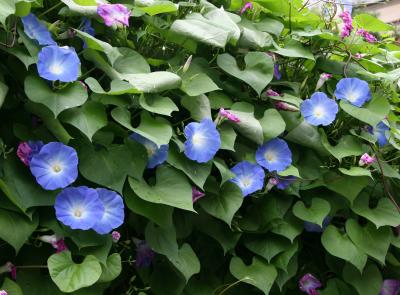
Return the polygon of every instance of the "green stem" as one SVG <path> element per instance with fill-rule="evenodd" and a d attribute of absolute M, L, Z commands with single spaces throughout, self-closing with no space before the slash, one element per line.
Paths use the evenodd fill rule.
<path fill-rule="evenodd" d="M 60 2 L 55 5 L 51 7 L 45 11 L 41 14 L 40 13 L 39 18 L 43 17 L 43 16 L 57 8 L 63 4 L 63 2 Z"/>

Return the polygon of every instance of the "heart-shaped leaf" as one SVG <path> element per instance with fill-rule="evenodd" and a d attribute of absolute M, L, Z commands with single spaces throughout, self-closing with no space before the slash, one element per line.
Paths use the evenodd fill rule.
<path fill-rule="evenodd" d="M 254 286 L 261 290 L 264 294 L 268 294 L 277 276 L 277 272 L 276 268 L 272 265 L 265 262 L 261 259 L 257 257 L 253 257 L 252 263 L 251 265 L 247 265 L 243 262 L 241 258 L 237 257 L 232 257 L 229 268 L 232 275 L 239 280 L 245 282 Z"/>
<path fill-rule="evenodd" d="M 108 257 L 105 265 L 101 265 L 102 271 L 101 275 L 98 281 L 99 282 L 109 282 L 117 278 L 121 272 L 122 270 L 121 257 L 118 253 L 114 253 Z"/>
<path fill-rule="evenodd" d="M 211 119 L 211 111 L 210 102 L 207 96 L 203 94 L 202 95 L 194 96 L 184 96 L 181 101 L 182 106 L 187 109 L 190 113 L 192 118 L 195 120 L 200 121 L 205 118 L 207 118 Z"/>
<path fill-rule="evenodd" d="M 278 111 L 274 109 L 267 109 L 264 113 L 264 114 L 263 118 L 259 119 L 259 121 L 262 127 L 263 131 L 264 139 L 265 141 L 269 140 L 278 136 L 284 132 L 286 127 L 286 124 L 282 117 Z"/>
<path fill-rule="evenodd" d="M 346 264 L 343 270 L 343 278 L 347 283 L 351 285 L 357 290 L 359 295 L 374 295 L 379 294 L 381 289 L 382 283 L 382 278 L 379 268 L 374 264 L 369 264 L 362 273 L 361 273 L 350 264 Z"/>
<path fill-rule="evenodd" d="M 367 255 L 365 255 L 363 251 L 355 245 L 351 241 L 347 234 L 341 234 L 338 228 L 332 225 L 329 225 L 322 234 L 321 241 L 326 250 L 332 255 L 338 257 L 347 261 L 354 265 L 360 272 L 362 272 L 367 260 Z"/>
<path fill-rule="evenodd" d="M 178 107 L 175 104 L 169 97 L 164 97 L 160 95 L 154 94 L 149 94 L 145 95 L 141 95 L 139 99 L 139 104 L 145 109 L 150 112 L 164 115 L 171 116 L 172 111 L 179 111 Z"/>
<path fill-rule="evenodd" d="M 178 255 L 175 257 L 171 256 L 167 256 L 167 257 L 171 262 L 181 273 L 185 278 L 186 281 L 190 281 L 188 280 L 195 274 L 200 272 L 200 262 L 198 258 L 193 250 L 189 244 L 185 243 L 185 245 L 184 243 L 180 249 L 179 248 Z"/>
<path fill-rule="evenodd" d="M 349 219 L 346 223 L 346 231 L 353 243 L 365 252 L 365 253 L 381 262 L 383 265 L 385 262 L 385 258 L 390 244 L 392 239 L 392 235 L 390 227 L 382 227 L 378 229 L 371 223 L 369 223 L 363 228 L 359 223 L 353 219 Z"/>
<path fill-rule="evenodd" d="M 321 129 L 320 131 L 321 139 L 323 146 L 336 158 L 337 158 L 340 162 L 342 158 L 350 156 L 357 156 L 363 154 L 364 150 L 360 141 L 355 137 L 350 135 L 346 135 L 339 139 L 339 143 L 335 146 L 331 146 L 324 131 Z"/>
<path fill-rule="evenodd" d="M 217 59 L 217 63 L 220 68 L 229 74 L 245 82 L 249 85 L 260 95 L 263 89 L 269 84 L 273 77 L 273 63 L 272 58 L 263 52 L 250 52 L 244 57 L 245 65 L 244 70 L 241 70 L 238 66 L 234 57 L 227 53 L 219 55 Z"/>
<path fill-rule="evenodd" d="M 59 90 L 54 90 L 49 87 L 45 81 L 36 76 L 28 76 L 25 80 L 25 90 L 26 94 L 31 101 L 42 104 L 49 108 L 51 110 L 55 117 L 64 110 L 78 106 L 84 104 L 88 97 L 87 92 L 82 84 L 78 82 L 71 83 Z"/>
<path fill-rule="evenodd" d="M 256 237 L 253 239 L 248 239 L 245 243 L 246 247 L 256 254 L 264 258 L 269 262 L 273 258 L 280 253 L 289 249 L 291 245 L 288 239 L 274 234 L 270 234 L 270 235 L 262 237 Z"/>
<path fill-rule="evenodd" d="M 303 220 L 320 225 L 321 227 L 324 219 L 329 213 L 331 208 L 329 202 L 323 199 L 317 198 L 312 198 L 311 206 L 307 208 L 302 201 L 298 201 L 294 206 L 292 210 L 295 216 Z"/>
<path fill-rule="evenodd" d="M 90 286 L 97 282 L 101 275 L 102 271 L 101 266 L 97 259 L 94 256 L 90 255 L 86 257 L 81 264 L 75 264 L 71 256 L 71 252 L 67 251 L 64 251 L 60 253 L 51 255 L 48 260 L 48 267 L 51 278 L 61 291 L 69 293 L 77 290 L 81 288 Z"/>

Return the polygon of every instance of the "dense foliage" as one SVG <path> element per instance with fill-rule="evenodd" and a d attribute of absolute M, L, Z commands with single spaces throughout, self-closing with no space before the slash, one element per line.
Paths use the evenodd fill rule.
<path fill-rule="evenodd" d="M 127 0 L 110 5 L 90 0 L 1 0 L 0 5 L 0 284 L 0 294 L 153 294 L 157 295 L 260 294 L 283 294 L 364 295 L 395 294 L 400 287 L 399 188 L 400 134 L 397 128 L 399 117 L 400 46 L 395 43 L 394 28 L 369 15 L 338 5 L 333 1 L 256 0 L 249 3 L 223 0 L 175 2 L 160 0 Z"/>

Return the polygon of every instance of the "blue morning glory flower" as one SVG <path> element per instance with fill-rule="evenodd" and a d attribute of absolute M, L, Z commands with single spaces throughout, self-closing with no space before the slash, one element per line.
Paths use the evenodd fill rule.
<path fill-rule="evenodd" d="M 96 189 L 98 196 L 104 207 L 104 212 L 103 216 L 98 219 L 99 221 L 91 228 L 100 234 L 106 234 L 110 232 L 114 229 L 118 227 L 123 223 L 124 219 L 124 205 L 123 200 L 121 196 L 115 192 L 107 189 L 101 188 Z"/>
<path fill-rule="evenodd" d="M 378 146 L 381 147 L 385 146 L 388 142 L 388 140 L 387 133 L 390 129 L 383 121 L 379 122 L 375 128 L 370 127 L 369 130 L 370 133 L 377 137 Z"/>
<path fill-rule="evenodd" d="M 136 133 L 132 133 L 129 137 L 129 138 L 138 142 L 144 146 L 147 152 L 148 158 L 147 168 L 154 168 L 159 165 L 165 162 L 168 156 L 169 145 L 162 145 L 159 147 L 153 142 L 150 140 Z"/>
<path fill-rule="evenodd" d="M 358 107 L 362 107 L 365 103 L 371 99 L 371 93 L 367 82 L 356 78 L 343 78 L 337 83 L 336 88 L 334 94 L 338 100 L 344 99 L 353 105 Z"/>
<path fill-rule="evenodd" d="M 312 125 L 316 126 L 321 125 L 326 126 L 332 123 L 335 119 L 336 115 L 338 111 L 338 106 L 336 102 L 328 97 L 325 93 L 321 92 L 317 92 L 312 95 L 310 99 L 304 100 L 300 107 L 301 113 L 307 122 Z"/>
<path fill-rule="evenodd" d="M 95 31 L 91 24 L 91 20 L 89 18 L 85 17 L 83 17 L 82 22 L 82 31 L 92 36 L 94 36 L 95 35 Z M 83 41 L 83 48 L 87 48 L 87 45 L 85 41 Z"/>
<path fill-rule="evenodd" d="M 211 119 L 205 118 L 200 123 L 194 122 L 190 123 L 185 127 L 184 132 L 187 139 L 184 144 L 184 152 L 187 157 L 192 160 L 202 163 L 207 162 L 212 159 L 219 149 L 221 145 L 221 141 L 219 132 L 217 130 L 215 125 Z"/>
<path fill-rule="evenodd" d="M 65 145 L 59 142 L 50 142 L 42 147 L 37 154 L 33 155 L 30 161 L 30 169 L 37 182 L 46 190 L 52 190 L 60 188 L 64 188 L 74 182 L 78 175 L 78 157 L 76 151 L 71 147 Z"/>
<path fill-rule="evenodd" d="M 265 143 L 257 149 L 256 154 L 256 160 L 258 164 L 270 171 L 276 171 L 278 172 L 283 171 L 291 165 L 292 161 L 292 154 L 287 144 L 283 139 L 275 138 Z"/>
<path fill-rule="evenodd" d="M 292 175 L 284 177 L 282 176 L 278 176 L 276 177 L 277 181 L 276 188 L 282 190 L 286 189 L 289 185 L 293 184 L 297 179 L 295 176 L 290 176 Z"/>
<path fill-rule="evenodd" d="M 80 61 L 78 56 L 74 48 L 66 46 L 62 47 L 56 45 L 47 46 L 42 48 L 38 55 L 38 61 L 37 65 L 39 76 L 45 79 L 52 81 L 58 80 L 62 82 L 71 82 L 76 81 L 79 75 L 80 69 Z"/>
<path fill-rule="evenodd" d="M 246 161 L 242 161 L 235 165 L 231 170 L 236 176 L 233 179 L 229 180 L 239 186 L 242 191 L 244 197 L 250 194 L 263 188 L 264 183 L 265 173 L 263 169 L 259 165 Z"/>
<path fill-rule="evenodd" d="M 51 34 L 48 30 L 45 24 L 38 20 L 38 18 L 33 14 L 31 13 L 21 19 L 24 27 L 24 31 L 28 37 L 32 39 L 37 40 L 40 45 L 56 45 L 56 42 L 52 39 Z"/>
<path fill-rule="evenodd" d="M 78 187 L 69 187 L 65 189 L 57 195 L 54 206 L 56 213 L 56 217 L 59 221 L 73 229 L 77 229 L 86 230 L 90 229 L 101 219 L 105 212 L 103 204 L 98 195 L 97 190 L 84 186 Z"/>

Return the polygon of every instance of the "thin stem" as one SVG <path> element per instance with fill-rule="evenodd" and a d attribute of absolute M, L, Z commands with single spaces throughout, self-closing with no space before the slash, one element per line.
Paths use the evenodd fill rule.
<path fill-rule="evenodd" d="M 62 3 L 64 2 L 60 2 L 55 5 L 51 7 L 45 11 L 41 14 L 40 13 L 39 18 L 43 17 L 45 15 L 55 9 L 64 4 Z"/>
<path fill-rule="evenodd" d="M 34 268 L 39 269 L 46 269 L 49 267 L 45 265 L 22 265 L 20 266 L 16 266 L 17 269 L 36 269 Z"/>
<path fill-rule="evenodd" d="M 229 285 L 225 288 L 219 293 L 218 294 L 218 295 L 222 295 L 223 294 L 227 292 L 225 291 L 227 291 L 233 287 L 246 280 L 251 280 L 250 278 L 246 277 L 244 278 L 239 280 Z"/>

